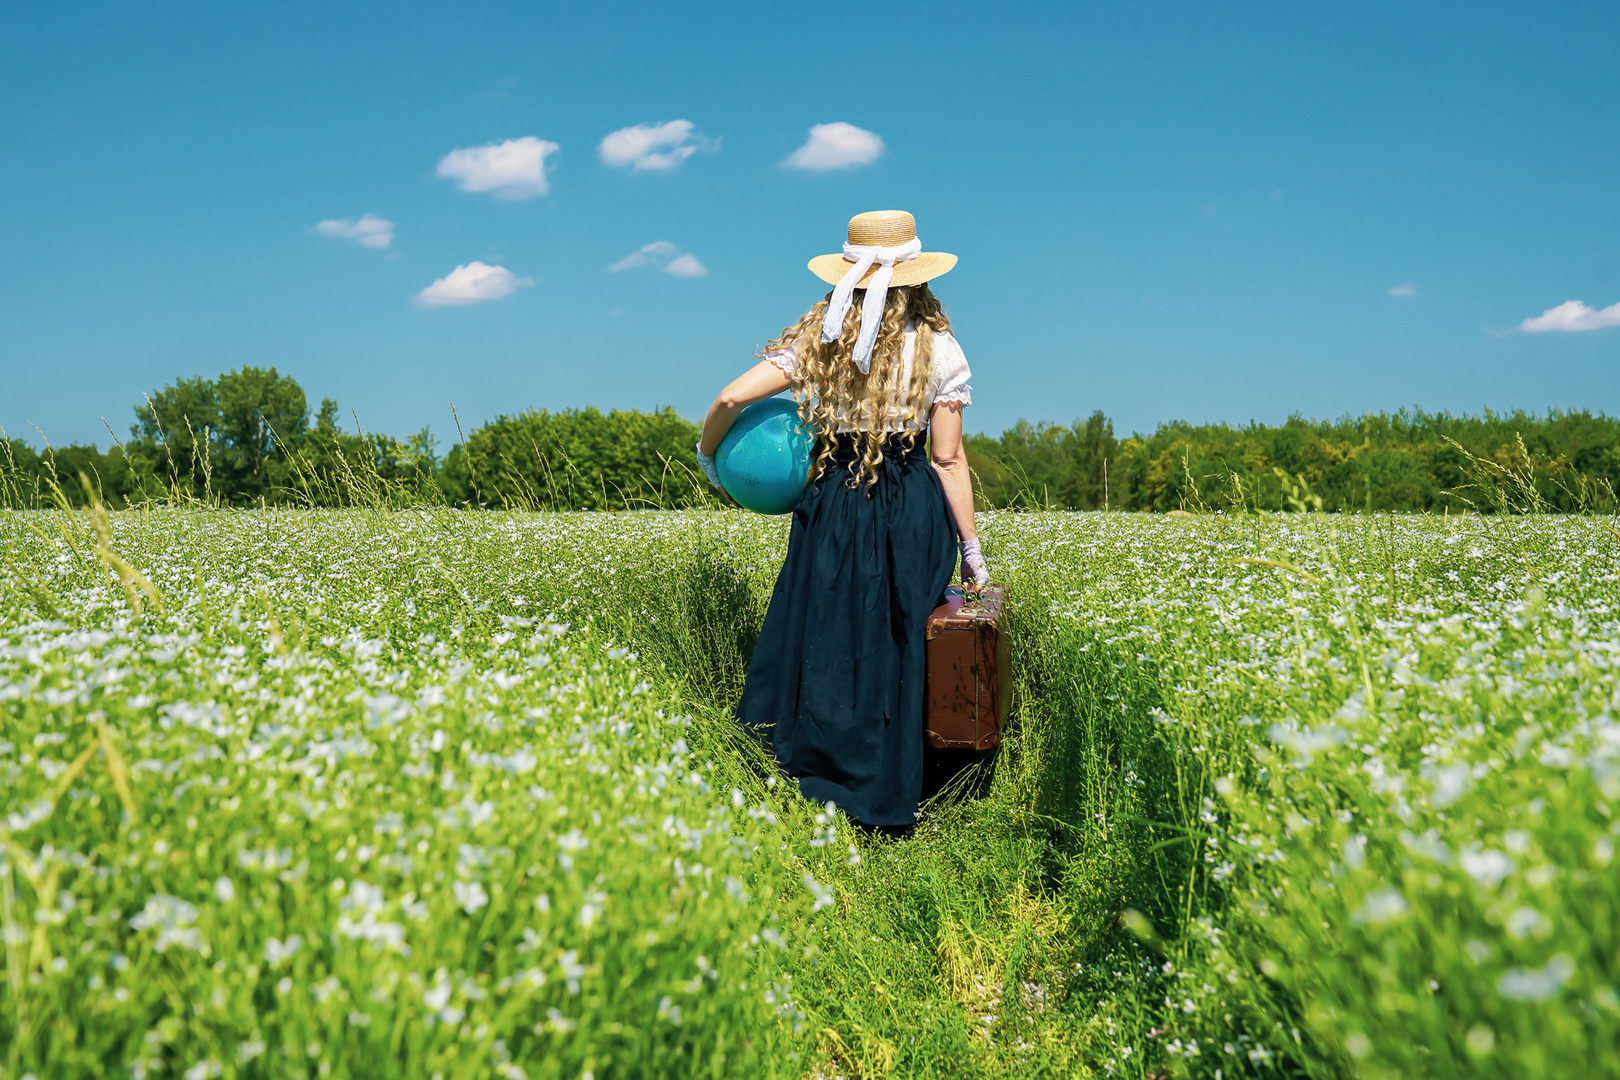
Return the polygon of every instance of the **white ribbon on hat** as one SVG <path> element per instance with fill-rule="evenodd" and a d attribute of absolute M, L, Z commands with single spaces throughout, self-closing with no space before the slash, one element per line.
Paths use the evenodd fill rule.
<path fill-rule="evenodd" d="M 920 240 L 915 237 L 907 243 L 890 247 L 844 243 L 844 258 L 854 264 L 834 288 L 823 318 L 821 335 L 823 342 L 832 342 L 840 336 L 856 284 L 875 262 L 879 267 L 867 286 L 861 314 L 861 324 L 853 354 L 854 362 L 863 375 L 869 373 L 871 354 L 880 325 L 894 263 L 915 260 L 921 252 Z"/>

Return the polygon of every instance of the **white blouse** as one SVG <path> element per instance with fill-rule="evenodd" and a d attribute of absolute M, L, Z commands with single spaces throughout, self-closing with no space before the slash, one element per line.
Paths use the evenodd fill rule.
<path fill-rule="evenodd" d="M 912 416 L 896 415 L 886 418 L 883 427 L 888 432 L 920 431 L 927 427 L 932 408 L 941 402 L 958 402 L 964 406 L 971 405 L 970 370 L 963 351 L 952 334 L 946 332 L 932 334 L 931 374 L 929 392 L 924 396 L 922 408 Z M 915 327 L 908 325 L 904 331 L 900 385 L 905 386 L 909 384 L 916 337 Z M 798 367 L 797 355 L 790 349 L 780 349 L 766 353 L 764 358 L 790 376 Z M 857 427 L 840 415 L 838 432 L 853 432 Z"/>

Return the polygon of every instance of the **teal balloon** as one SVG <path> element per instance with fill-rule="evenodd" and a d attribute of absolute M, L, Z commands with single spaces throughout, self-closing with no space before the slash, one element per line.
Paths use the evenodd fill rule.
<path fill-rule="evenodd" d="M 795 402 L 785 398 L 771 398 L 751 405 L 742 410 L 714 456 L 722 484 L 736 502 L 747 509 L 760 514 L 783 514 L 791 511 L 808 483 L 814 438 L 801 424 Z"/>

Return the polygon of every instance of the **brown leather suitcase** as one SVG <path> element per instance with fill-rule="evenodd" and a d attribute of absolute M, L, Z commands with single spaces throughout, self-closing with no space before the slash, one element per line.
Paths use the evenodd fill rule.
<path fill-rule="evenodd" d="M 986 750 L 996 747 L 1010 708 L 1012 686 L 1008 640 L 1000 625 L 1004 589 L 993 582 L 976 595 L 954 586 L 947 590 L 947 600 L 931 614 L 927 622 L 926 731 L 929 743 L 936 748 Z"/>

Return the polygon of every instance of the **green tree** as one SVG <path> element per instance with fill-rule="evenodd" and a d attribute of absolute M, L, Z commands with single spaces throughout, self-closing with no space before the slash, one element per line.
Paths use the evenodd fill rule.
<path fill-rule="evenodd" d="M 472 432 L 465 447 L 467 483 L 471 501 L 486 505 L 510 505 L 546 509 L 614 509 L 684 506 L 700 498 L 691 480 L 696 474 L 695 446 L 700 429 L 666 406 L 651 413 L 616 411 L 606 414 L 593 407 L 550 413 L 542 409 L 499 418 Z"/>
<path fill-rule="evenodd" d="M 131 451 L 152 474 L 185 495 L 242 503 L 259 501 L 287 482 L 286 455 L 301 446 L 309 427 L 309 412 L 303 388 L 290 376 L 280 375 L 274 367 L 263 369 L 246 366 L 211 379 L 201 377 L 183 378 L 149 395 L 136 409 Z"/>
<path fill-rule="evenodd" d="M 176 379 L 174 383 L 144 396 L 144 402 L 135 406 L 136 420 L 131 426 L 132 450 L 141 453 L 144 464 L 180 493 L 193 497 L 209 486 L 212 467 L 213 440 L 220 425 L 217 389 L 214 380 L 197 377 Z"/>
<path fill-rule="evenodd" d="M 1112 422 L 1098 409 L 1088 418 L 1065 427 L 1049 423 L 1034 425 L 1022 420 L 995 440 L 981 436 L 970 440 L 969 449 L 981 486 L 992 505 L 1019 505 L 1029 507 L 1059 506 L 1080 509 L 1101 509 L 1112 492 L 1108 475 L 1120 444 L 1114 436 Z"/>
<path fill-rule="evenodd" d="M 339 428 L 339 418 L 338 405 L 334 399 L 323 397 L 317 416 L 314 431 L 329 435 L 337 435 Z"/>
<path fill-rule="evenodd" d="M 284 462 L 286 451 L 300 446 L 308 428 L 309 410 L 303 389 L 292 377 L 279 375 L 275 368 L 263 369 L 246 367 L 220 375 L 215 384 L 219 433 L 221 489 L 230 492 L 234 501 L 253 500 L 265 494 L 272 486 L 284 480 L 284 470 L 271 468 Z"/>

